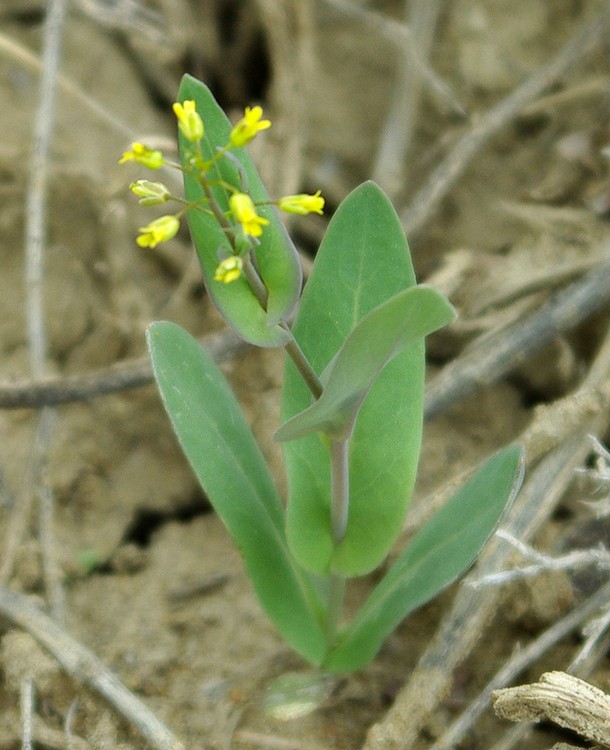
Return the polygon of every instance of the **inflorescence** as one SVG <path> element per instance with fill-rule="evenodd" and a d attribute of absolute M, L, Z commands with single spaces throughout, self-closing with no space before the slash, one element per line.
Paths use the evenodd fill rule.
<path fill-rule="evenodd" d="M 221 158 L 234 159 L 229 150 L 243 147 L 252 141 L 258 133 L 270 127 L 272 122 L 264 118 L 261 106 L 246 107 L 243 116 L 231 130 L 227 144 L 218 150 L 211 159 L 204 159 L 202 143 L 205 135 L 205 124 L 197 110 L 195 100 L 173 103 L 179 131 L 192 148 L 188 169 L 166 160 L 162 152 L 139 142 L 132 143 L 131 148 L 123 154 L 119 162 L 123 164 L 132 161 L 154 171 L 164 166 L 186 171 L 201 182 L 205 196 L 195 202 L 187 202 L 183 198 L 173 195 L 163 183 L 141 179 L 131 183 L 130 189 L 139 199 L 140 204 L 146 206 L 160 205 L 172 200 L 184 204 L 178 212 L 161 216 L 140 229 L 136 242 L 141 247 L 152 248 L 175 237 L 180 227 L 181 218 L 190 210 L 202 211 L 217 218 L 231 245 L 231 252 L 228 256 L 224 247 L 213 279 L 218 282 L 228 284 L 241 277 L 245 256 L 257 243 L 270 221 L 257 213 L 257 204 L 244 188 L 215 180 L 210 172 Z M 312 213 L 322 214 L 325 202 L 319 190 L 314 194 L 291 195 L 269 202 L 285 212 L 300 215 Z M 223 211 L 215 202 L 211 187 L 218 184 L 229 192 L 228 209 Z"/>

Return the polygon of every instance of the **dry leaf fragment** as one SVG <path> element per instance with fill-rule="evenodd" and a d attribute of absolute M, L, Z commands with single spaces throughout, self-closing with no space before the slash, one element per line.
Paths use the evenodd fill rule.
<path fill-rule="evenodd" d="M 492 693 L 492 703 L 497 716 L 514 721 L 538 721 L 546 717 L 562 727 L 569 728 L 585 738 L 610 748 L 610 697 L 599 689 L 580 679 L 560 671 L 555 671 L 543 674 L 537 683 L 499 690 Z"/>

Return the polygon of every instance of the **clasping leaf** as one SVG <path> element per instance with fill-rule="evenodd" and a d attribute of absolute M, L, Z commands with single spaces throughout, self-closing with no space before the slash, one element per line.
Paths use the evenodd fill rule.
<path fill-rule="evenodd" d="M 333 439 L 346 439 L 351 435 L 356 418 L 367 393 L 386 364 L 411 344 L 452 321 L 456 313 L 445 297 L 430 287 L 421 285 L 404 290 L 370 312 L 357 323 L 336 355 L 321 375 L 321 381 L 324 387 L 322 395 L 307 409 L 293 417 L 276 432 L 275 439 L 281 441 L 303 437 L 313 432 L 322 432 Z"/>
<path fill-rule="evenodd" d="M 350 671 L 366 665 L 373 659 L 385 639 L 411 612 L 431 599 L 460 575 L 471 565 L 497 526 L 503 514 L 518 492 L 523 478 L 523 450 L 518 446 L 509 446 L 491 457 L 417 533 L 380 582 L 338 640 L 338 644 L 326 659 L 323 666 L 330 671 Z"/>

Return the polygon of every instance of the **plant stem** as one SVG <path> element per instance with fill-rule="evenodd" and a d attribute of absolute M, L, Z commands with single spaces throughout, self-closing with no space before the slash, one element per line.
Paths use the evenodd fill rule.
<path fill-rule="evenodd" d="M 345 590 L 346 579 L 342 576 L 335 574 L 331 574 L 329 581 L 329 588 L 327 608 L 325 628 L 327 647 L 329 651 L 333 646 L 335 642 L 342 614 Z"/>
<path fill-rule="evenodd" d="M 331 526 L 334 544 L 339 544 L 343 539 L 347 529 L 349 502 L 349 492 L 348 439 L 342 440 L 330 440 L 331 479 Z"/>
<path fill-rule="evenodd" d="M 315 399 L 320 397 L 323 391 L 323 387 L 312 366 L 286 323 L 279 324 L 292 336 L 285 346 L 285 350 L 292 360 Z"/>
<path fill-rule="evenodd" d="M 252 290 L 263 310 L 267 311 L 268 295 L 268 291 L 261 278 L 258 271 L 255 266 L 249 252 L 243 259 L 243 272 Z"/>
<path fill-rule="evenodd" d="M 349 439 L 330 440 L 331 486 L 331 528 L 334 548 L 338 546 L 345 536 L 347 530 L 349 506 Z M 345 594 L 346 578 L 341 575 L 333 573 L 329 576 L 329 586 L 325 627 L 328 649 L 332 648 L 335 642 L 341 619 Z M 295 338 L 286 321 L 278 323 L 289 336 L 289 341 L 284 345 L 286 350 L 315 399 L 319 398 L 323 392 L 323 387 L 311 364 Z M 256 265 L 253 249 L 243 257 L 243 273 L 263 310 L 267 311 L 268 299 L 268 291 Z M 200 179 L 203 189 L 212 211 L 219 224 L 224 230 L 233 250 L 237 251 L 231 225 L 216 201 L 210 186 L 206 179 Z"/>

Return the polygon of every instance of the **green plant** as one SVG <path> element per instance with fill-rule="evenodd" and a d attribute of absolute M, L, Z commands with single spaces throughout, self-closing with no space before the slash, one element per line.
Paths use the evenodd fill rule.
<path fill-rule="evenodd" d="M 421 439 L 424 385 L 424 337 L 454 319 L 450 303 L 432 288 L 416 284 L 407 242 L 394 208 L 374 183 L 363 183 L 344 200 L 333 216 L 304 289 L 297 254 L 274 205 L 293 213 L 322 212 L 324 202 L 319 193 L 271 201 L 244 146 L 269 124 L 258 107 L 247 108 L 243 119 L 233 128 L 205 85 L 186 75 L 174 107 L 179 123 L 180 163 L 186 191 L 178 213 L 160 217 L 142 229 L 137 243 L 148 248 L 173 237 L 186 214 L 208 293 L 228 324 L 245 340 L 258 346 L 283 347 L 288 355 L 282 397 L 282 419 L 276 438 L 283 442 L 289 491 L 285 507 L 232 391 L 212 359 L 188 333 L 171 322 L 154 322 L 146 333 L 156 381 L 174 430 L 205 492 L 239 548 L 260 603 L 287 642 L 310 663 L 332 673 L 357 669 L 372 660 L 389 633 L 414 609 L 430 599 L 472 563 L 521 483 L 521 448 L 512 445 L 491 457 L 440 511 L 421 528 L 348 623 L 343 623 L 342 604 L 347 580 L 366 574 L 380 566 L 400 532 L 415 479 Z M 144 204 L 155 205 L 175 199 L 163 184 L 141 180 L 130 186 Z M 168 164 L 162 153 L 137 142 L 122 158 L 155 169 Z M 293 326 L 288 322 L 296 307 Z"/>

